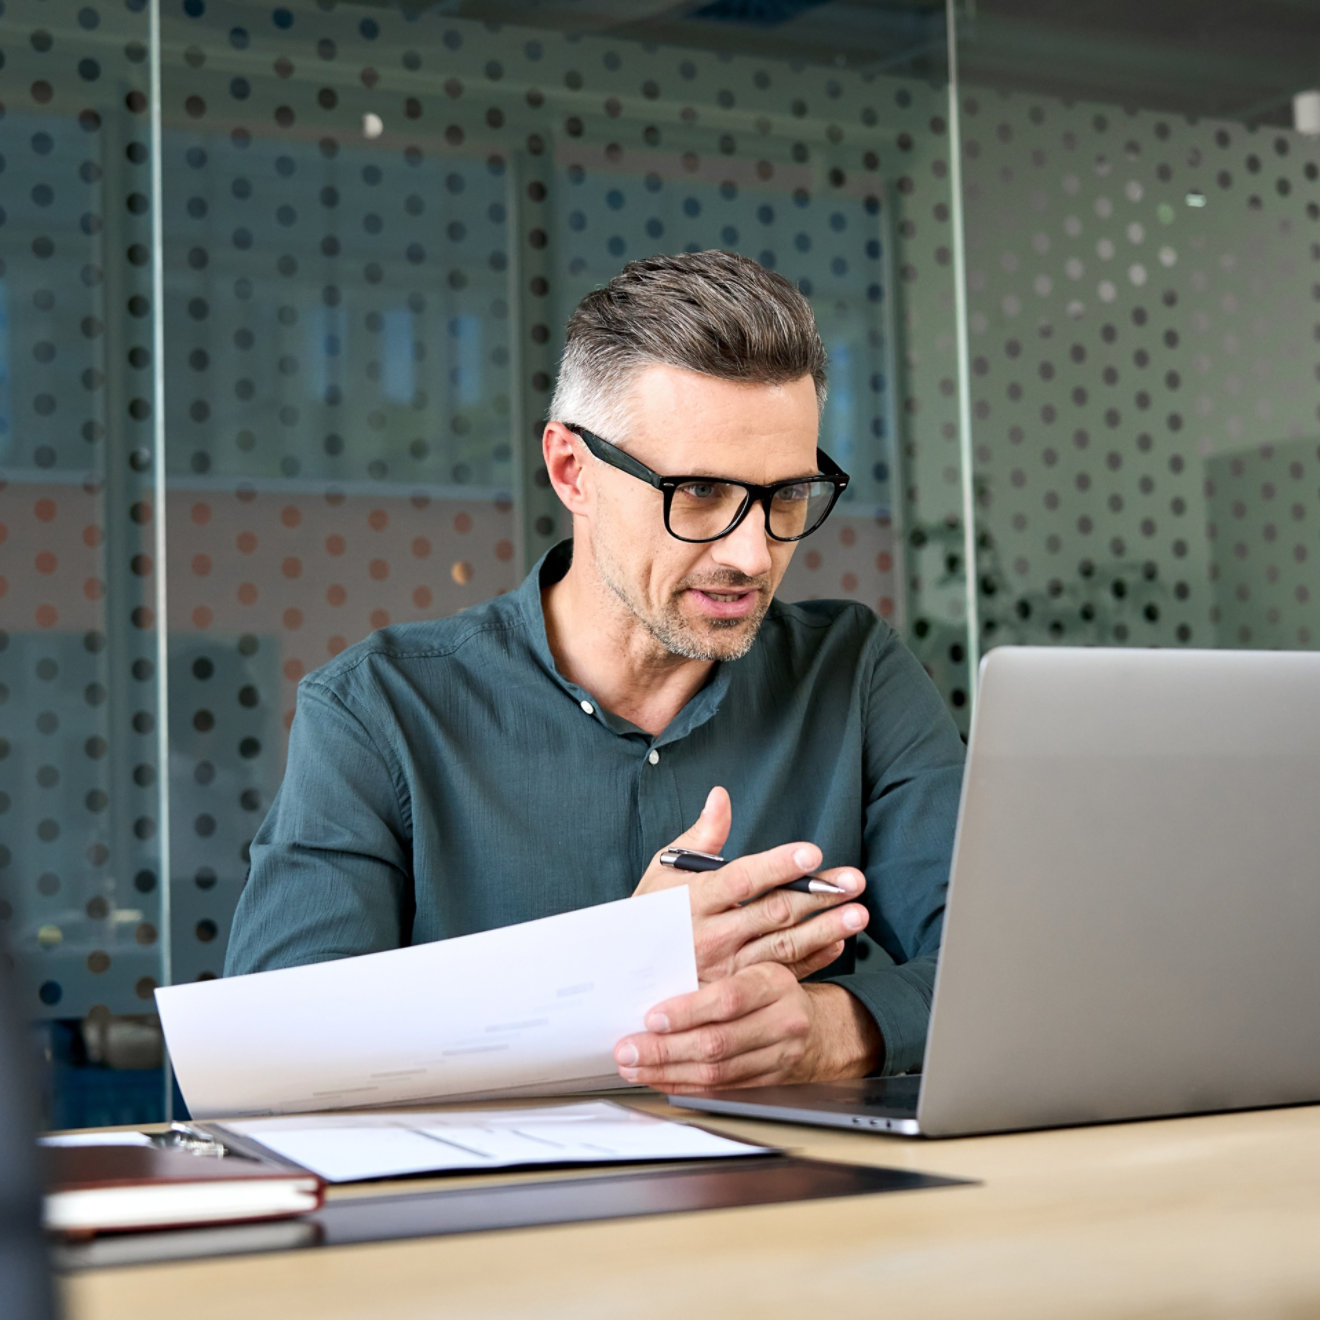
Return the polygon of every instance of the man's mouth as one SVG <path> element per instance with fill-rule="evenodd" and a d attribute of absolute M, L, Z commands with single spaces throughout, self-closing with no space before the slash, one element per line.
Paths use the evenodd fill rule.
<path fill-rule="evenodd" d="M 755 586 L 732 590 L 728 588 L 721 589 L 713 588 L 694 587 L 688 588 L 688 593 L 693 598 L 701 612 L 711 618 L 732 619 L 743 617 L 754 612 L 759 601 L 760 593 Z"/>

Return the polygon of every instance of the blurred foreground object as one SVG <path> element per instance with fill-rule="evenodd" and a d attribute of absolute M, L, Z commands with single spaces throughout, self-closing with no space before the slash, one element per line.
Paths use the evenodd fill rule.
<path fill-rule="evenodd" d="M 55 1315 L 47 1245 L 40 1227 L 41 1198 L 36 1133 L 36 1106 L 32 1050 L 17 1017 L 17 997 L 14 991 L 15 974 L 6 950 L 0 946 L 0 1300 L 0 1308 L 7 1320 L 52 1320 Z"/>

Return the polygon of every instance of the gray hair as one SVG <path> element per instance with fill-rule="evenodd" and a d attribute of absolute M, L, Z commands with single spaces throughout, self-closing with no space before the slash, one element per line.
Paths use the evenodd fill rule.
<path fill-rule="evenodd" d="M 727 380 L 759 384 L 784 384 L 811 375 L 820 408 L 826 395 L 826 354 L 809 302 L 791 282 L 750 259 L 727 251 L 711 250 L 691 254 L 659 255 L 629 263 L 607 285 L 586 295 L 570 317 L 550 418 L 579 424 L 614 438 L 628 430 L 627 397 L 634 373 L 651 365 L 669 365 Z"/>

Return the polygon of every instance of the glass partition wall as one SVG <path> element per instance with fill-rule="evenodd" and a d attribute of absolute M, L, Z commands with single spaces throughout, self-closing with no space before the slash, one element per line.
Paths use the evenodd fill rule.
<path fill-rule="evenodd" d="M 924 581 L 903 569 L 902 535 L 951 519 L 959 506 L 955 413 L 945 383 L 953 359 L 950 164 L 943 8 L 877 5 L 859 33 L 828 7 L 789 6 L 778 19 L 680 6 L 604 6 L 585 22 L 581 7 L 416 6 L 115 0 L 54 17 L 40 0 L 6 0 L 0 15 L 5 267 L 0 273 L 2 502 L 4 919 L 58 1069 L 48 1119 L 65 1124 L 157 1118 L 168 1103 L 151 1000 L 156 984 L 218 975 L 250 840 L 279 782 L 298 678 L 377 626 L 457 610 L 513 586 L 566 528 L 540 467 L 539 440 L 565 319 L 580 296 L 630 259 L 664 250 L 734 247 L 781 271 L 813 299 L 833 362 L 824 442 L 854 479 L 846 501 L 795 562 L 789 595 L 857 596 L 910 632 L 941 639 L 964 605 L 947 563 Z"/>
<path fill-rule="evenodd" d="M 854 477 L 846 502 L 796 555 L 783 594 L 859 598 L 895 623 L 967 726 L 979 651 L 1000 641 L 1186 645 L 1311 646 L 1309 560 L 1316 522 L 1316 139 L 1295 131 L 1280 65 L 1240 38 L 1219 42 L 1196 68 L 1150 35 L 1160 6 L 1110 16 L 1104 33 L 1044 22 L 1024 0 L 946 11 L 942 0 L 745 4 L 246 3 L 240 0 L 114 0 L 54 11 L 40 0 L 0 5 L 0 853 L 0 918 L 30 987 L 28 1008 L 56 1065 L 47 1119 L 64 1125 L 159 1118 L 170 1103 L 151 995 L 157 984 L 218 975 L 250 840 L 279 782 L 298 678 L 378 626 L 457 610 L 511 587 L 567 528 L 540 468 L 539 439 L 565 319 L 579 297 L 631 259 L 658 251 L 731 247 L 778 269 L 812 298 L 832 360 L 822 443 Z"/>
<path fill-rule="evenodd" d="M 1320 642 L 1320 345 L 1320 97 L 1314 60 L 1320 12 L 1281 0 L 1260 5 L 1159 3 L 1041 11 L 1024 0 L 995 0 L 964 19 L 959 32 L 971 400 L 978 555 L 975 577 L 982 646 L 1008 642 L 1308 649 Z"/>
<path fill-rule="evenodd" d="M 154 988 L 170 976 L 170 898 L 164 649 L 158 271 L 154 208 L 157 191 L 152 85 L 156 70 L 151 15 L 145 3 L 78 6 L 7 0 L 0 15 L 0 920 L 28 987 L 27 1015 L 40 1024 L 58 1081 L 47 1115 L 52 1122 L 111 1121 L 161 1110 L 160 1041 L 152 1013 Z"/>

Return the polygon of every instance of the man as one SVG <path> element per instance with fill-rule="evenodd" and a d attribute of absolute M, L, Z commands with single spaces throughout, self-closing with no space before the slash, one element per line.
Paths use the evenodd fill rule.
<path fill-rule="evenodd" d="M 819 527 L 848 479 L 816 446 L 826 359 L 809 306 L 788 281 L 737 255 L 709 252 L 635 262 L 580 304 L 571 321 L 543 448 L 549 480 L 573 518 L 573 540 L 550 551 L 518 590 L 449 619 L 384 629 L 302 681 L 285 782 L 252 846 L 252 872 L 236 913 L 226 972 L 253 971 L 460 935 L 676 884 L 689 884 L 700 989 L 652 1009 L 644 1030 L 619 1042 L 615 1057 L 623 1077 L 670 1092 L 904 1071 L 921 1066 L 961 770 L 962 744 L 938 694 L 886 624 L 849 601 L 786 606 L 772 600 L 799 539 Z M 734 859 L 708 874 L 680 874 L 658 864 L 659 852 L 673 843 Z M 869 924 L 876 966 L 850 971 L 843 942 Z M 824 865 L 843 898 L 778 888 Z"/>

